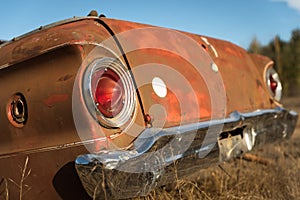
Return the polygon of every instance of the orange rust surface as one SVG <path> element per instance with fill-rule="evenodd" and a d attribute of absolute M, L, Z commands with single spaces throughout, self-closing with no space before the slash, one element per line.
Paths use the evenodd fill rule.
<path fill-rule="evenodd" d="M 101 26 L 97 20 L 90 18 L 92 19 L 80 20 L 75 23 L 69 23 L 63 24 L 49 28 L 41 29 L 35 32 L 16 39 L 1 47 L 0 50 L 0 67 L 6 65 L 10 65 L 35 57 L 53 49 L 63 46 L 67 45 L 76 44 L 87 44 L 92 43 L 96 44 L 112 36 Z"/>
<path fill-rule="evenodd" d="M 89 18 L 89 19 L 70 22 L 39 30 L 16 39 L 0 47 L 0 60 L 1 94 L 0 99 L 3 104 L 0 108 L 1 113 L 0 117 L 1 121 L 0 132 L 0 155 L 50 147 L 58 147 L 80 141 L 75 128 L 72 116 L 72 90 L 77 71 L 87 56 L 97 45 L 111 36 L 109 32 L 101 25 L 99 19 Z M 18 92 L 24 94 L 28 104 L 28 123 L 21 129 L 17 128 L 11 125 L 7 119 L 4 103 L 6 105 L 10 96 Z M 126 147 L 134 140 L 138 133 L 120 134 L 120 130 L 103 128 L 104 133 L 109 137 L 116 134 L 112 139 L 117 147 Z M 140 126 L 144 128 L 143 117 L 138 104 L 137 108 L 136 120 Z M 99 137 L 100 134 L 86 133 L 86 139 L 88 140 Z M 112 56 L 108 53 L 95 51 L 97 55 L 91 59 L 102 56 Z M 113 40 L 110 47 L 117 52 L 117 47 Z M 97 143 L 94 147 L 101 149 Z M 92 60 L 86 59 L 87 64 Z"/>
<path fill-rule="evenodd" d="M 88 58 L 88 54 L 98 45 L 110 38 L 112 33 L 117 35 L 130 30 L 151 27 L 153 26 L 105 18 L 85 18 L 38 30 L 32 33 L 0 46 L 0 103 L 0 167 L 0 178 L 6 176 L 15 180 L 19 180 L 21 174 L 16 174 L 27 155 L 26 151 L 30 155 L 29 166 L 32 172 L 28 180 L 33 189 L 26 194 L 33 198 L 38 197 L 58 198 L 53 185 L 62 166 L 75 159 L 78 154 L 87 153 L 86 149 L 81 146 L 74 146 L 80 140 L 75 129 L 72 114 L 72 90 L 77 71 L 85 58 L 87 63 L 98 56 L 113 56 L 109 53 L 100 51 Z M 102 127 L 108 140 L 113 142 L 117 147 L 128 147 L 145 127 L 143 115 L 148 114 L 147 120 L 154 125 L 168 127 L 208 120 L 212 117 L 212 101 L 210 91 L 217 92 L 225 88 L 226 108 L 225 112 L 226 116 L 233 111 L 246 112 L 275 107 L 276 102 L 271 98 L 264 82 L 264 73 L 266 65 L 272 61 L 262 56 L 249 54 L 243 49 L 229 42 L 184 32 L 178 32 L 194 40 L 202 49 L 201 57 L 205 67 L 210 66 L 212 60 L 218 67 L 218 73 L 222 78 L 222 85 L 217 85 L 213 88 L 208 88 L 205 81 L 214 79 L 197 72 L 192 64 L 187 61 L 199 53 L 190 48 L 186 49 L 179 39 L 170 35 L 155 38 L 151 32 L 143 31 L 143 37 L 133 37 L 130 42 L 137 47 L 156 45 L 168 46 L 183 53 L 178 54 L 160 49 L 138 49 L 125 53 L 135 80 L 139 86 L 138 91 L 141 98 L 136 107 L 137 111 L 135 121 L 138 126 L 129 127 L 125 133 L 118 129 L 109 129 Z M 6 106 L 10 97 L 17 92 L 23 93 L 28 104 L 28 120 L 24 128 L 17 128 L 11 125 L 6 115 Z M 162 98 L 155 93 L 151 84 L 153 77 L 158 77 L 165 81 L 167 87 L 167 95 Z M 157 104 L 164 107 L 165 112 L 158 115 L 151 115 L 151 108 Z M 180 78 L 187 81 L 191 86 L 190 90 L 181 89 L 183 84 Z M 110 47 L 116 54 L 120 53 L 114 39 Z M 162 66 L 167 66 L 180 74 L 180 77 L 172 74 Z M 98 134 L 87 132 L 87 139 L 97 139 Z M 100 150 L 105 144 L 97 141 L 93 149 Z M 183 113 L 179 102 L 189 105 Z M 126 41 L 120 39 L 121 46 L 126 52 Z M 111 32 L 104 27 L 105 23 L 113 31 Z M 18 188 L 12 197 L 17 199 Z M 120 59 L 126 64 L 126 59 L 121 55 Z M 138 71 L 142 65 L 146 70 Z M 223 117 L 218 113 L 213 117 Z M 13 157 L 7 156 L 16 153 Z M 41 186 L 40 181 L 46 184 Z M 69 180 L 64 178 L 60 180 Z"/>
<path fill-rule="evenodd" d="M 142 107 L 145 113 L 142 113 L 138 104 L 138 116 L 136 120 L 143 129 L 143 114 L 150 114 L 154 123 L 165 122 L 162 126 L 167 127 L 197 122 L 210 119 L 212 114 L 212 102 L 216 99 L 211 99 L 210 88 L 206 84 L 205 80 L 214 78 L 196 72 L 193 65 L 187 61 L 192 58 L 198 53 L 190 49 L 186 49 L 179 39 L 171 34 L 159 37 L 155 37 L 147 30 L 142 33 L 144 37 L 132 37 L 130 43 L 138 47 L 157 45 L 168 46 L 182 52 L 180 55 L 159 49 L 139 49 L 125 53 L 129 64 L 132 69 L 135 81 L 142 84 L 138 89 L 141 99 Z M 206 68 L 211 60 L 218 66 L 218 73 L 222 78 L 222 85 L 217 86 L 211 90 L 217 92 L 225 88 L 226 98 L 225 112 L 226 116 L 233 111 L 246 112 L 254 111 L 258 109 L 272 108 L 276 105 L 269 95 L 265 84 L 263 74 L 265 66 L 270 60 L 264 57 L 249 54 L 243 49 L 229 42 L 184 32 L 175 31 L 192 39 L 202 48 L 206 55 L 201 55 Z M 44 28 L 1 46 L 0 51 L 0 67 L 5 68 L 35 57 L 68 45 L 77 45 L 77 49 L 81 52 L 81 60 L 85 59 L 88 53 L 92 50 L 91 46 L 98 45 L 110 38 L 112 42 L 110 48 L 120 55 L 120 59 L 126 64 L 124 59 L 118 50 L 115 40 L 111 38 L 111 34 L 115 34 L 120 41 L 120 45 L 126 51 L 127 46 L 118 34 L 131 30 L 143 28 L 150 28 L 154 26 L 104 18 L 86 18 L 50 27 Z M 59 85 L 53 93 L 42 92 L 44 98 L 40 101 L 48 107 L 55 107 L 55 105 L 70 103 L 71 92 L 61 93 L 62 89 Z M 168 89 L 167 96 L 163 98 L 157 96 L 152 88 L 151 81 L 153 77 L 159 77 L 166 82 Z M 169 72 L 163 70 L 160 65 L 167 66 L 175 70 L 190 84 L 192 91 L 180 90 L 181 81 L 176 80 Z M 117 131 L 120 137 L 111 137 L 122 146 L 127 146 L 138 134 L 131 135 L 129 129 L 127 134 L 121 134 Z M 67 71 L 56 78 L 54 82 L 63 83 L 74 79 L 75 75 Z M 161 115 L 151 116 L 150 108 L 157 103 L 165 108 L 165 112 Z M 155 63 L 141 74 L 137 72 L 139 66 L 148 64 Z M 12 95 L 13 91 L 25 91 L 30 94 L 25 87 L 16 86 L 7 96 Z M 183 112 L 179 102 L 192 105 Z M 50 72 L 54 69 L 50 63 L 49 73 L 41 76 L 52 76 Z M 114 130 L 108 130 L 107 136 L 114 136 Z M 22 74 L 13 77 L 17 80 L 21 80 Z M 105 29 L 104 23 L 113 31 Z M 39 74 L 37 66 L 33 73 Z M 223 117 L 217 113 L 214 117 Z M 57 96 L 53 94 L 65 94 Z M 6 84 L 10 84 L 8 79 Z M 124 143 L 123 137 L 126 138 Z M 163 29 L 167 31 L 171 29 Z"/>
<path fill-rule="evenodd" d="M 157 113 L 153 118 L 153 123 L 164 121 L 166 121 L 165 125 L 166 127 L 175 126 L 180 123 L 185 124 L 199 122 L 199 118 L 204 119 L 209 119 L 211 111 L 211 104 L 208 89 L 202 76 L 186 61 L 179 56 L 165 51 L 149 49 L 144 49 L 142 50 L 134 51 L 126 55 L 130 58 L 130 63 L 133 67 L 146 65 L 141 72 L 137 69 L 133 68 L 133 70 L 137 84 L 140 85 L 139 89 L 142 99 L 144 110 L 151 115 L 151 109 L 153 105 L 158 104 L 164 107 L 166 115 Z M 153 77 L 159 77 L 164 80 L 168 88 L 166 97 L 162 98 L 156 95 L 151 85 Z M 185 88 L 181 85 L 186 83 L 190 84 L 191 88 Z M 170 66 L 177 71 L 176 72 L 170 71 L 169 68 L 165 68 L 164 66 Z M 146 75 L 142 76 L 143 72 Z M 150 62 L 151 64 L 147 66 Z"/>
<path fill-rule="evenodd" d="M 179 32 L 188 36 L 194 40 L 200 45 L 204 47 L 209 55 L 217 65 L 223 80 L 224 87 L 226 92 L 226 117 L 233 111 L 246 112 L 250 112 L 259 109 L 275 108 L 275 104 L 269 95 L 264 80 L 263 69 L 270 60 L 265 57 L 259 57 L 255 58 L 243 49 L 229 42 L 208 37 L 205 37 L 209 43 L 209 45 L 203 40 L 202 36 L 184 32 Z M 200 102 L 199 108 L 203 118 L 200 117 L 200 121 L 210 116 L 210 109 L 209 95 L 205 89 L 206 85 L 200 77 L 195 77 L 195 73 L 189 70 L 188 63 L 183 64 L 179 55 L 175 56 L 158 50 L 147 51 L 143 50 L 139 50 L 128 54 L 127 55 L 132 68 L 138 67 L 141 63 L 145 63 L 155 61 L 170 66 L 184 74 L 186 71 L 186 77 L 191 80 L 196 80 L 190 82 L 192 86 L 199 94 L 197 94 L 197 101 Z M 179 109 L 176 105 L 176 102 L 171 95 L 164 100 L 159 101 L 152 95 L 151 86 L 146 89 L 140 87 L 144 109 L 147 111 L 153 103 L 161 103 L 167 107 L 169 115 L 167 121 L 171 123 L 166 126 L 171 126 L 175 124 L 180 114 Z M 111 19 L 102 19 L 113 31 L 117 35 L 131 30 L 145 28 L 153 26 L 117 20 Z M 178 48 L 179 40 L 168 40 L 168 38 L 154 38 L 145 31 L 145 37 L 136 37 L 132 43 L 137 43 L 137 46 L 143 46 L 148 43 L 160 43 L 169 45 Z M 191 57 L 194 52 L 184 48 L 185 57 Z M 192 120 L 194 112 L 190 112 L 187 119 Z M 144 77 L 135 76 L 136 79 L 143 79 Z M 187 102 L 192 101 L 187 99 Z"/>

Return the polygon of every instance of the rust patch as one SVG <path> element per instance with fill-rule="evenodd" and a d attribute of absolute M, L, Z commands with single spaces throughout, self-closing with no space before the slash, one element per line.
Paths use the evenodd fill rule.
<path fill-rule="evenodd" d="M 30 48 L 30 47 L 28 48 L 23 46 L 20 46 L 16 47 L 13 51 L 13 55 L 18 55 L 16 56 L 22 55 L 31 56 L 36 54 L 41 51 L 42 51 L 43 47 L 41 46 L 37 46 Z"/>
<path fill-rule="evenodd" d="M 48 107 L 52 107 L 56 104 L 58 103 L 65 102 L 69 97 L 69 95 L 67 94 L 55 94 L 50 96 L 42 102 Z"/>
<path fill-rule="evenodd" d="M 238 57 L 242 58 L 243 56 L 243 55 L 239 50 L 233 49 L 229 47 L 225 47 L 225 52 L 226 52 L 237 57 Z"/>
<path fill-rule="evenodd" d="M 72 78 L 74 76 L 69 74 L 68 74 L 64 76 L 63 76 L 58 79 L 58 82 L 63 82 L 68 80 Z"/>

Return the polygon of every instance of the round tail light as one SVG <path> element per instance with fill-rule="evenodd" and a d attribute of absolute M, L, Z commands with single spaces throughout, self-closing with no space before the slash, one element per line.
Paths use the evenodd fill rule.
<path fill-rule="evenodd" d="M 275 80 L 273 76 L 274 75 L 269 75 L 270 88 L 273 94 L 276 94 L 276 92 L 278 85 L 278 81 Z"/>
<path fill-rule="evenodd" d="M 269 92 L 273 98 L 277 101 L 279 101 L 281 100 L 282 92 L 282 85 L 278 74 L 273 67 L 271 67 L 267 69 L 265 77 Z"/>
<path fill-rule="evenodd" d="M 112 118 L 121 112 L 122 109 L 124 104 L 125 96 L 124 86 L 120 80 L 120 78 L 115 72 L 110 69 L 105 69 L 107 70 L 101 70 L 93 74 L 91 88 L 92 86 L 93 97 L 96 105 L 98 109 L 104 116 L 108 118 Z"/>
<path fill-rule="evenodd" d="M 134 113 L 136 101 L 135 96 L 134 85 L 131 77 L 127 70 L 124 66 L 119 60 L 111 58 L 99 58 L 90 63 L 85 72 L 83 80 L 84 95 L 85 101 L 89 111 L 100 124 L 106 127 L 119 127 L 130 121 Z"/>

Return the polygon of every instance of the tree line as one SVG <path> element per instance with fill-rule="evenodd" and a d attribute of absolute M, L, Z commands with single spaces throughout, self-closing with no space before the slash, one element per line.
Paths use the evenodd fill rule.
<path fill-rule="evenodd" d="M 255 37 L 251 42 L 248 49 L 249 53 L 256 53 L 264 55 L 269 57 L 274 60 L 275 64 L 275 68 L 280 76 L 281 81 L 283 85 L 283 92 L 285 96 L 292 96 L 300 94 L 300 89 L 299 85 L 300 81 L 300 29 L 296 29 L 292 31 L 291 36 L 289 41 L 283 41 L 278 35 L 273 38 L 267 45 L 261 45 L 259 41 Z"/>

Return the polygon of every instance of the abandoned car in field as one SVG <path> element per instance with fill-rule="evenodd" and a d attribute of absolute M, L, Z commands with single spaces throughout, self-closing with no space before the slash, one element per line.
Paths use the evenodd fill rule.
<path fill-rule="evenodd" d="M 298 117 L 297 113 L 284 109 L 280 102 L 282 87 L 279 77 L 275 70 L 273 61 L 261 55 L 249 54 L 243 49 L 229 42 L 179 31 L 102 17 L 88 17 L 77 17 L 42 27 L 25 35 L 0 43 L 0 193 L 1 197 L 15 199 L 65 199 L 114 198 L 121 199 L 139 196 L 144 196 L 157 187 L 189 174 L 197 169 L 206 168 L 212 164 L 225 161 L 279 139 L 289 138 L 293 132 Z"/>

